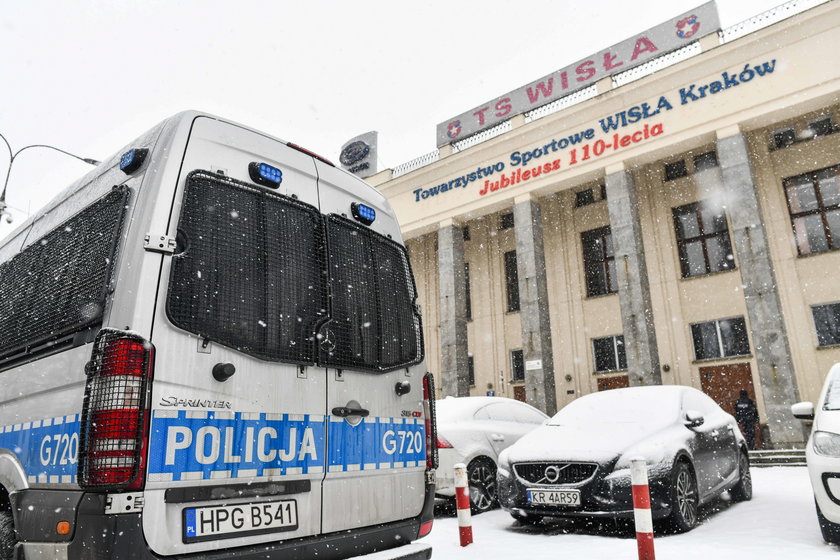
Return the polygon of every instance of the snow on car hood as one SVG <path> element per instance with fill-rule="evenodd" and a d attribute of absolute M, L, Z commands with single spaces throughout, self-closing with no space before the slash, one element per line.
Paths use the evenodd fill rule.
<path fill-rule="evenodd" d="M 577 460 L 594 461 L 602 463 L 608 462 L 628 451 L 632 447 L 645 441 L 653 435 L 649 426 L 636 423 L 616 423 L 607 425 L 594 425 L 587 429 L 583 429 L 579 426 L 548 425 L 540 427 L 525 436 L 508 450 L 508 458 L 511 462 L 564 460 Z"/>

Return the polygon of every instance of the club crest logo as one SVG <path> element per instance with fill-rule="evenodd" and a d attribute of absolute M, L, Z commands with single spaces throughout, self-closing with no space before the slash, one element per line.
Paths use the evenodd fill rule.
<path fill-rule="evenodd" d="M 457 120 L 452 122 L 448 124 L 447 136 L 450 138 L 456 138 L 460 134 L 461 130 L 461 121 Z"/>
<path fill-rule="evenodd" d="M 687 39 L 693 37 L 700 27 L 699 18 L 695 15 L 691 15 L 678 21 L 676 25 L 677 30 L 676 35 L 682 39 Z"/>

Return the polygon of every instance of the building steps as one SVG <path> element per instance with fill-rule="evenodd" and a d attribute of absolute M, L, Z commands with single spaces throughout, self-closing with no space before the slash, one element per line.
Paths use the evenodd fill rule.
<path fill-rule="evenodd" d="M 805 452 L 804 449 L 774 449 L 772 450 L 753 450 L 749 451 L 750 465 L 754 467 L 786 466 L 806 466 Z"/>

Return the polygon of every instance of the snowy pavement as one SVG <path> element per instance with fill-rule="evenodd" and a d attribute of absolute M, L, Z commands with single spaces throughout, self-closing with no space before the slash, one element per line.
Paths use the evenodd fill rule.
<path fill-rule="evenodd" d="M 732 504 L 726 497 L 706 508 L 702 524 L 689 533 L 657 537 L 655 542 L 657 560 L 735 560 L 758 559 L 765 560 L 840 559 L 840 548 L 823 543 L 817 521 L 811 487 L 805 467 L 752 468 L 754 495 L 750 502 Z M 433 544 L 433 560 L 463 560 L 467 558 L 540 560 L 561 558 L 584 559 L 635 560 L 637 556 L 635 540 L 627 536 L 603 535 L 592 529 L 555 524 L 535 528 L 521 525 L 502 510 L 496 510 L 473 517 L 474 544 L 462 549 L 458 544 L 457 518 L 449 515 L 437 517 L 431 534 L 420 542 Z"/>

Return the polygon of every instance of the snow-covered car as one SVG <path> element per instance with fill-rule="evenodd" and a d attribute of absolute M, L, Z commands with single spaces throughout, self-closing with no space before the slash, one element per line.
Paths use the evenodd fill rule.
<path fill-rule="evenodd" d="M 545 422 L 548 416 L 526 403 L 502 397 L 447 397 L 436 402 L 439 457 L 439 466 L 436 472 L 436 496 L 450 499 L 455 495 L 454 466 L 459 463 L 466 464 L 472 510 L 477 513 L 490 509 L 496 505 L 496 472 L 499 453 Z"/>
<path fill-rule="evenodd" d="M 750 500 L 752 492 L 747 445 L 734 419 L 701 391 L 685 386 L 650 386 L 609 390 L 584 396 L 565 406 L 543 426 L 528 434 L 500 455 L 498 471 L 498 496 L 502 507 L 523 523 L 539 523 L 543 517 L 633 518 L 633 505 L 630 475 L 630 460 L 641 457 L 647 461 L 652 516 L 676 531 L 688 531 L 698 524 L 698 507 L 727 490 L 734 501 Z"/>
<path fill-rule="evenodd" d="M 806 460 L 816 504 L 817 516 L 824 540 L 829 543 L 840 544 L 840 363 L 836 363 L 829 371 L 820 394 L 817 408 L 812 402 L 800 402 L 791 407 L 793 415 L 799 419 L 813 421 L 811 434 L 806 445 Z"/>

